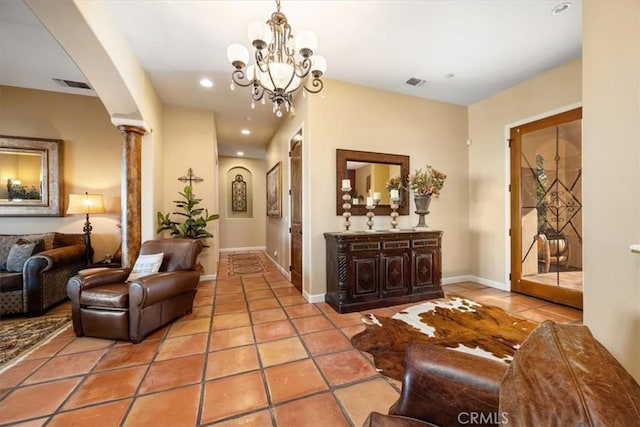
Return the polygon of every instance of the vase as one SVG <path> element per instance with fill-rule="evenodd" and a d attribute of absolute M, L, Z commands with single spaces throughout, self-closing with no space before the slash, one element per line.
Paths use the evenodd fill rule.
<path fill-rule="evenodd" d="M 418 224 L 413 229 L 424 229 L 428 228 L 428 227 L 425 221 L 425 215 L 429 214 L 429 208 L 431 200 L 431 195 L 423 195 L 415 194 L 414 199 L 416 207 L 415 213 L 419 215 L 419 219 Z"/>

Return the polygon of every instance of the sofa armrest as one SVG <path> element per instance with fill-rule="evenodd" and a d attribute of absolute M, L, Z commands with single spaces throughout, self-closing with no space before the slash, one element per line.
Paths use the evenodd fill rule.
<path fill-rule="evenodd" d="M 89 289 L 107 284 L 124 282 L 129 275 L 130 269 L 120 268 L 109 268 L 99 269 L 88 269 L 83 272 L 82 271 L 70 278 L 67 284 L 67 291 L 73 303 L 74 301 L 74 296 L 77 296 L 77 300 L 79 301 L 79 295 L 82 290 Z"/>
<path fill-rule="evenodd" d="M 391 407 L 389 413 L 422 420 L 443 426 L 469 425 L 472 416 L 477 417 L 483 413 L 482 420 L 489 420 L 489 423 L 475 425 L 494 425 L 500 421 L 498 414 L 499 394 L 501 381 L 509 365 L 478 356 L 424 343 L 410 345 L 407 351 L 405 371 L 399 400 Z"/>
<path fill-rule="evenodd" d="M 130 308 L 137 307 L 145 307 L 150 306 L 181 293 L 187 292 L 196 289 L 199 281 L 200 274 L 195 271 L 174 271 L 172 272 L 163 272 L 141 277 L 138 279 L 129 283 Z"/>
<path fill-rule="evenodd" d="M 82 261 L 84 257 L 84 245 L 72 245 L 70 246 L 62 247 L 40 252 L 29 257 L 25 263 L 23 268 L 23 272 L 27 278 L 37 276 L 40 272 L 47 271 L 56 267 L 69 264 L 73 264 L 79 261 Z"/>

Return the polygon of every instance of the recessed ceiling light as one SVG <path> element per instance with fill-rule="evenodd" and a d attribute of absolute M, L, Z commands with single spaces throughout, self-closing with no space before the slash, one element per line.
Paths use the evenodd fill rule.
<path fill-rule="evenodd" d="M 236 154 L 239 156 L 244 156 L 244 152 L 240 151 L 239 150 Z"/>
<path fill-rule="evenodd" d="M 244 135 L 249 135 L 251 133 L 250 130 L 246 129 L 242 129 L 241 132 Z"/>
<path fill-rule="evenodd" d="M 213 82 L 209 79 L 208 78 L 204 78 L 200 80 L 200 85 L 204 87 L 209 88 L 213 86 Z"/>
<path fill-rule="evenodd" d="M 572 3 L 568 2 L 564 2 L 554 7 L 551 11 L 552 15 L 558 15 L 563 13 L 570 9 L 572 5 Z"/>

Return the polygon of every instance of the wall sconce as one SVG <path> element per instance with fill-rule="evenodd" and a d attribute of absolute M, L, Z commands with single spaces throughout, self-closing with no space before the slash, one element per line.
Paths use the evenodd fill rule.
<path fill-rule="evenodd" d="M 88 194 L 86 191 L 85 194 L 69 194 L 69 204 L 66 214 L 85 214 L 86 218 L 83 230 L 84 234 L 85 252 L 85 261 L 87 265 L 92 264 L 93 260 L 94 251 L 91 245 L 91 235 L 92 227 L 89 219 L 89 214 L 106 213 L 102 194 Z"/>

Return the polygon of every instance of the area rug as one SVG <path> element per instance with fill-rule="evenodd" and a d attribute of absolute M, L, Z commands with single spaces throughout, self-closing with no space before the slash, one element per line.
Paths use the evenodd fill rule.
<path fill-rule="evenodd" d="M 407 347 L 411 342 L 425 342 L 509 363 L 518 347 L 538 324 L 533 322 L 510 315 L 500 308 L 457 297 L 451 297 L 435 300 L 409 307 L 390 318 L 380 317 L 370 314 L 363 318 L 366 330 L 352 337 L 351 341 L 355 348 L 372 354 L 376 368 L 383 374 L 401 381 L 404 370 L 404 360 Z"/>
<path fill-rule="evenodd" d="M 62 314 L 64 315 L 48 316 L 15 320 L 3 320 L 0 324 L 0 368 L 10 361 L 44 340 L 53 333 L 59 330 L 70 322 L 71 318 L 71 314 Z"/>
<path fill-rule="evenodd" d="M 239 275 L 261 273 L 266 273 L 267 271 L 265 266 L 258 254 L 250 253 L 243 253 L 239 254 L 228 254 L 228 275 Z"/>

